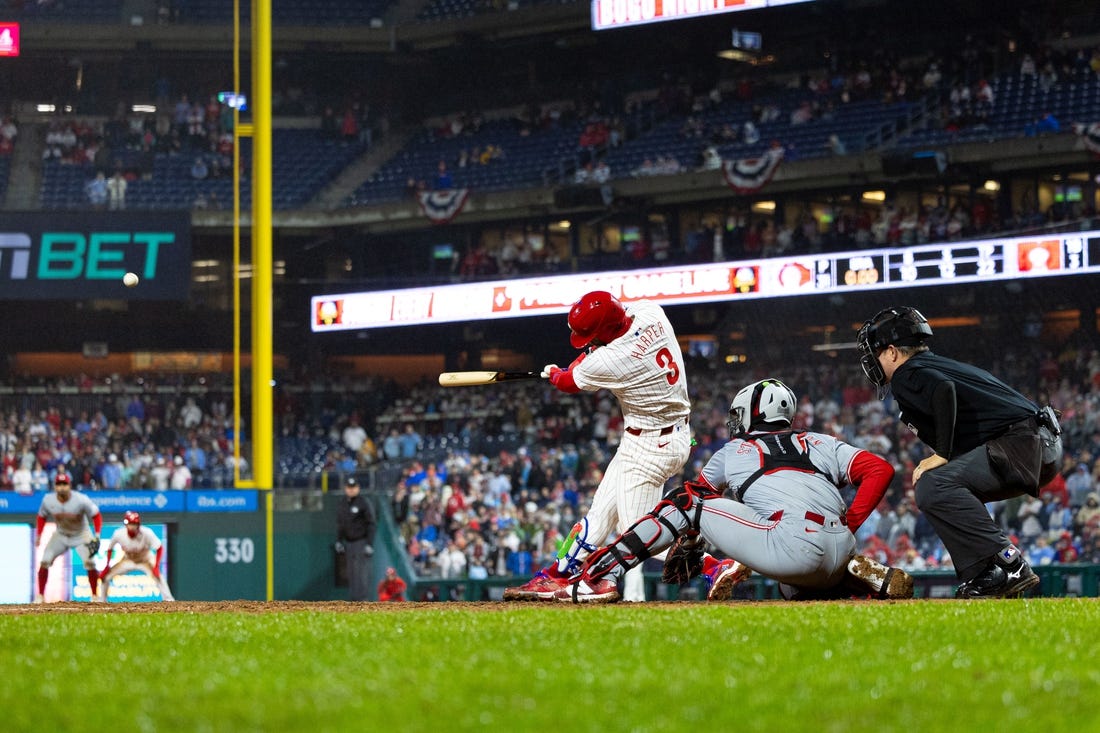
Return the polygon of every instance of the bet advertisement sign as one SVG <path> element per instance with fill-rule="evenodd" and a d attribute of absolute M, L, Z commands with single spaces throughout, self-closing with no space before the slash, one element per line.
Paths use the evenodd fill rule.
<path fill-rule="evenodd" d="M 43 213 L 21 212 L 0 214 L 0 300 L 59 300 L 92 299 L 149 300 L 186 300 L 190 283 L 191 265 L 190 212 L 55 212 Z M 140 284 L 130 289 L 121 281 L 127 271 L 138 275 Z"/>

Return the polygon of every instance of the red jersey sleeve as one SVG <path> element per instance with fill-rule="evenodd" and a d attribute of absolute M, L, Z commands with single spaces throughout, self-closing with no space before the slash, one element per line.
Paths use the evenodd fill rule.
<path fill-rule="evenodd" d="M 857 492 L 846 515 L 846 519 L 849 529 L 854 533 L 862 524 L 881 500 L 894 476 L 895 471 L 892 465 L 880 457 L 867 451 L 861 451 L 852 462 L 848 472 L 850 481 L 857 487 Z"/>

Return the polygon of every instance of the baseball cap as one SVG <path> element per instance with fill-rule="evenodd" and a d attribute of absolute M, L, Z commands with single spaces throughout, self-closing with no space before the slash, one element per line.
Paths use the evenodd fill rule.
<path fill-rule="evenodd" d="M 55 484 L 64 484 L 68 485 L 71 484 L 71 478 L 67 473 L 63 472 L 58 472 L 54 480 Z"/>
<path fill-rule="evenodd" d="M 348 476 L 345 481 L 345 486 L 359 486 L 357 479 L 353 476 Z"/>

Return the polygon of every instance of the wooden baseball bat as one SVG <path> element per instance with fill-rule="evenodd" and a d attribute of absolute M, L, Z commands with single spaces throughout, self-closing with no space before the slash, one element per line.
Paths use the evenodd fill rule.
<path fill-rule="evenodd" d="M 440 386 L 447 387 L 485 385 L 498 382 L 509 381 L 537 379 L 541 378 L 539 372 L 483 371 L 465 371 L 463 372 L 445 372 L 440 374 L 438 379 Z"/>

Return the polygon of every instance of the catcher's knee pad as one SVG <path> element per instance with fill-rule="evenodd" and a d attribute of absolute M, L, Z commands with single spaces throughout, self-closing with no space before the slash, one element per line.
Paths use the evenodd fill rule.
<path fill-rule="evenodd" d="M 686 482 L 682 485 L 671 489 L 667 491 L 655 509 L 653 514 L 677 537 L 684 532 L 693 533 L 698 533 L 700 529 L 700 518 L 706 493 L 699 490 L 701 487 L 690 482 Z M 686 522 L 687 527 L 677 527 L 672 525 L 664 517 L 660 516 L 662 508 L 670 506 L 675 508 Z"/>
<path fill-rule="evenodd" d="M 579 571 L 582 562 L 582 557 L 597 550 L 597 546 L 588 542 L 589 532 L 589 524 L 586 516 L 574 525 L 558 553 L 558 571 L 567 577 Z"/>

